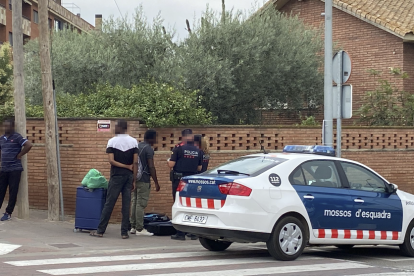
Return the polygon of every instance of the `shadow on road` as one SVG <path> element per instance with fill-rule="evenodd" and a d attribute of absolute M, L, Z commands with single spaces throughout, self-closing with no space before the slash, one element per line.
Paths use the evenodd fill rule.
<path fill-rule="evenodd" d="M 405 257 L 401 252 L 398 246 L 356 246 L 350 249 L 341 249 L 334 247 L 326 247 L 322 248 L 318 247 L 308 247 L 305 253 L 313 256 L 333 258 L 344 259 L 349 259 L 351 255 L 357 258 L 365 257 L 370 258 L 376 258 L 389 257 L 391 256 L 396 258 L 399 257 Z"/>

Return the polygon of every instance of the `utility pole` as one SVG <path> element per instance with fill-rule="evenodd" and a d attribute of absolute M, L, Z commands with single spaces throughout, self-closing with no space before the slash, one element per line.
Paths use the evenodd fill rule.
<path fill-rule="evenodd" d="M 24 57 L 23 40 L 22 17 L 22 0 L 13 0 L 12 5 L 12 15 L 13 45 L 13 62 L 14 84 L 15 121 L 16 131 L 24 137 L 26 136 L 26 119 L 25 102 L 24 79 L 23 70 L 24 72 Z M 29 216 L 28 183 L 27 178 L 27 157 L 26 155 L 22 157 L 23 172 L 22 172 L 17 201 L 18 209 L 18 218 L 23 219 L 27 219 Z"/>
<path fill-rule="evenodd" d="M 40 58 L 42 77 L 42 87 L 45 127 L 45 146 L 47 165 L 48 204 L 48 219 L 51 221 L 59 221 L 59 181 L 57 157 L 57 149 L 56 130 L 57 126 L 55 120 L 55 104 L 53 92 L 51 68 L 50 48 L 48 16 L 48 0 L 38 0 L 39 18 L 39 23 L 40 29 L 39 38 Z"/>
<path fill-rule="evenodd" d="M 221 17 L 222 24 L 225 24 L 226 15 L 225 4 L 225 0 L 222 0 L 222 19 Z"/>
<path fill-rule="evenodd" d="M 325 51 L 324 74 L 324 113 L 323 136 L 323 144 L 327 146 L 333 146 L 333 95 L 332 88 L 333 84 L 332 71 L 333 45 L 332 40 L 332 15 L 333 7 L 332 0 L 325 0 Z"/>
<path fill-rule="evenodd" d="M 338 54 L 339 56 L 338 61 L 340 70 L 339 71 L 339 81 L 337 84 L 338 93 L 337 96 L 337 102 L 332 104 L 337 104 L 337 113 L 336 115 L 337 119 L 337 123 L 336 146 L 337 144 L 336 151 L 336 156 L 340 158 L 341 158 L 342 144 L 341 146 L 342 140 L 342 102 L 343 94 L 342 90 L 343 82 L 343 52 L 341 49 Z"/>

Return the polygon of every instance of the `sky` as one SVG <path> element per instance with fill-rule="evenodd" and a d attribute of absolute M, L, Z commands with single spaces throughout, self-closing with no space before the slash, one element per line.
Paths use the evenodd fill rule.
<path fill-rule="evenodd" d="M 146 17 L 150 20 L 156 16 L 160 12 L 166 23 L 165 26 L 175 27 L 178 35 L 182 38 L 187 34 L 185 27 L 185 20 L 188 19 L 192 24 L 194 17 L 199 18 L 205 9 L 207 4 L 214 10 L 221 11 L 221 0 L 90 0 L 86 1 L 82 0 L 63 0 L 62 3 L 72 3 L 78 6 L 81 10 L 75 9 L 71 9 L 69 4 L 62 4 L 75 14 L 80 12 L 83 19 L 94 25 L 95 19 L 95 14 L 102 14 L 103 19 L 107 18 L 112 15 L 117 18 L 121 16 L 116 4 L 117 3 L 123 16 L 127 14 L 132 14 L 136 8 L 142 4 Z M 250 10 L 254 4 L 261 6 L 265 0 L 226 0 L 226 9 L 246 10 Z"/>

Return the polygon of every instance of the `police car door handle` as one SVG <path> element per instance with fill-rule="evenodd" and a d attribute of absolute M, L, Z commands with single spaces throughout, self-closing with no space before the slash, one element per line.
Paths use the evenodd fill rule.
<path fill-rule="evenodd" d="M 364 203 L 364 200 L 358 198 L 353 200 L 355 201 L 353 202 L 360 203 Z"/>
<path fill-rule="evenodd" d="M 310 200 L 314 199 L 314 196 L 307 194 L 309 195 L 304 195 L 304 199 L 312 199 Z"/>

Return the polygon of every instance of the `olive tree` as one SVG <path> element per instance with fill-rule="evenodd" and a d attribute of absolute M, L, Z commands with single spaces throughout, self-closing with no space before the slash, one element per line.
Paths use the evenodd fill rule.
<path fill-rule="evenodd" d="M 318 106 L 323 98 L 323 76 L 319 70 L 322 64 L 320 53 L 323 49 L 319 31 L 307 28 L 297 17 L 286 16 L 274 11 L 268 11 L 263 14 L 251 14 L 231 11 L 226 13 L 224 19 L 214 12 L 207 10 L 202 19 L 197 22 L 195 27 L 191 34 L 177 49 L 179 59 L 175 60 L 180 73 L 179 77 L 184 79 L 186 85 L 190 88 L 199 90 L 203 106 L 217 117 L 220 124 L 257 123 L 257 109 L 270 108 L 284 112 L 289 110 L 295 112 L 305 108 L 312 109 Z"/>
<path fill-rule="evenodd" d="M 65 31 L 53 33 L 52 50 L 53 71 L 57 92 L 70 94 L 89 93 L 94 85 L 108 84 L 129 89 L 140 83 L 150 80 L 171 85 L 181 91 L 197 91 L 197 101 L 221 124 L 250 124 L 258 122 L 257 109 L 274 109 L 280 112 L 297 112 L 303 109 L 312 110 L 321 104 L 323 96 L 323 77 L 320 70 L 322 64 L 321 54 L 323 45 L 318 30 L 308 28 L 296 17 L 283 15 L 274 10 L 269 10 L 260 14 L 246 12 L 230 11 L 219 14 L 207 9 L 202 18 L 196 20 L 189 36 L 182 40 L 174 39 L 174 30 L 164 29 L 162 19 L 158 16 L 149 24 L 142 9 L 137 9 L 132 19 L 118 20 L 110 19 L 104 22 L 102 32 L 93 32 L 89 34 L 81 34 Z M 26 92 L 32 104 L 41 104 L 40 79 L 40 71 L 37 41 L 31 41 L 26 46 Z"/>
<path fill-rule="evenodd" d="M 102 32 L 95 31 L 80 34 L 69 30 L 54 32 L 51 41 L 52 72 L 57 93 L 67 93 L 72 94 L 87 93 L 95 84 L 105 84 L 118 85 L 129 88 L 143 80 L 152 79 L 161 80 L 162 60 L 168 55 L 169 39 L 165 38 L 170 34 L 164 34 L 161 17 L 156 17 L 151 25 L 145 17 L 142 8 L 138 8 L 134 14 L 133 18 L 129 21 L 109 19 L 104 23 Z M 42 100 L 39 53 L 37 40 L 32 40 L 25 45 L 26 62 L 25 72 L 26 82 L 26 91 L 31 103 L 40 104 Z"/>

